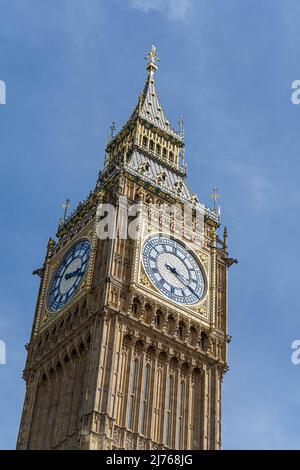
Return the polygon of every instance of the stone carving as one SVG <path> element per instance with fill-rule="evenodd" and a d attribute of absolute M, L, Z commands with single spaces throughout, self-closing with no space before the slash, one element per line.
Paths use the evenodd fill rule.
<path fill-rule="evenodd" d="M 120 446 L 120 432 L 119 430 L 115 428 L 113 434 L 113 445 L 117 447 L 118 449 Z"/>
<path fill-rule="evenodd" d="M 126 450 L 133 450 L 134 448 L 134 439 L 132 435 L 133 434 L 127 433 L 126 438 L 126 447 L 125 445 Z"/>

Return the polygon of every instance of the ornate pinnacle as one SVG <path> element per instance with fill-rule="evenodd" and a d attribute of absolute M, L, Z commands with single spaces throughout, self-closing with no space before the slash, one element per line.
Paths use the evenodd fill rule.
<path fill-rule="evenodd" d="M 227 251 L 228 247 L 228 231 L 226 225 L 224 228 L 223 236 L 223 240 L 224 250 Z"/>
<path fill-rule="evenodd" d="M 217 206 L 216 208 L 217 203 L 217 199 L 221 196 L 220 195 L 218 192 L 218 188 L 214 186 L 213 191 L 211 195 L 212 200 L 213 198 L 214 205 L 214 209 L 213 207 L 214 212 L 217 212 Z"/>
<path fill-rule="evenodd" d="M 156 59 L 159 63 L 160 59 L 156 51 L 156 48 L 153 44 L 149 53 L 145 58 L 145 60 L 149 59 L 149 61 L 147 64 L 146 68 L 151 74 L 151 72 L 155 72 L 157 70 L 158 66 L 156 62 Z"/>
<path fill-rule="evenodd" d="M 55 242 L 50 236 L 48 243 L 48 249 L 53 248 L 55 246 Z"/>
<path fill-rule="evenodd" d="M 182 114 L 181 114 L 178 122 L 179 126 L 179 133 L 180 137 L 184 138 L 184 122 Z"/>
<path fill-rule="evenodd" d="M 71 206 L 70 201 L 71 203 L 70 199 L 67 198 L 65 202 L 62 206 L 64 210 L 63 221 L 63 222 L 66 221 L 67 217 L 67 214 L 68 210 Z"/>
<path fill-rule="evenodd" d="M 47 248 L 47 252 L 46 257 L 50 257 L 52 256 L 53 248 L 55 247 L 56 243 L 51 237 L 48 242 Z M 37 274 L 36 273 L 40 275 L 38 271 L 39 270 L 35 270 L 33 273 L 33 274 Z"/>
<path fill-rule="evenodd" d="M 108 143 L 109 143 L 113 140 L 114 136 L 114 132 L 116 129 L 116 125 L 115 121 L 112 121 L 112 125 L 110 127 L 110 133 L 108 139 Z"/>

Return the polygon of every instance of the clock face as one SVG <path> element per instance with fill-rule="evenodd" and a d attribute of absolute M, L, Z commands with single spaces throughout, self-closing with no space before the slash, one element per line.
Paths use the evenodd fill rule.
<path fill-rule="evenodd" d="M 52 311 L 58 311 L 70 300 L 77 290 L 87 269 L 88 263 L 90 256 L 90 243 L 88 240 L 84 239 L 74 245 L 68 252 L 60 264 L 55 274 L 51 284 L 49 296 L 49 306 Z"/>
<path fill-rule="evenodd" d="M 177 303 L 190 305 L 195 304 L 202 300 L 205 295 L 207 283 L 204 271 L 194 255 L 189 251 L 180 243 L 172 239 L 162 236 L 158 236 L 148 239 L 145 243 L 142 250 L 142 259 L 145 270 L 149 278 L 155 287 L 159 290 L 168 298 Z"/>

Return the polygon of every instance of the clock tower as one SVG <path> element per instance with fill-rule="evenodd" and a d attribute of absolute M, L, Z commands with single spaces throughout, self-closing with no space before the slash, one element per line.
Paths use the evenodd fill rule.
<path fill-rule="evenodd" d="M 228 323 L 227 270 L 234 261 L 228 256 L 226 227 L 222 239 L 218 235 L 220 221 L 216 208 L 211 210 L 203 206 L 187 186 L 183 124 L 181 119 L 179 132 L 174 130 L 164 112 L 156 91 L 157 53 L 153 46 L 148 56 L 146 84 L 135 109 L 122 129 L 114 136 L 114 125 L 106 149 L 104 163 L 94 189 L 69 217 L 65 217 L 59 224 L 56 240 L 49 239 L 43 266 L 36 271 L 41 279 L 25 370 L 26 394 L 17 445 L 19 449 L 221 449 L 221 426 L 222 380 L 227 368 Z"/>

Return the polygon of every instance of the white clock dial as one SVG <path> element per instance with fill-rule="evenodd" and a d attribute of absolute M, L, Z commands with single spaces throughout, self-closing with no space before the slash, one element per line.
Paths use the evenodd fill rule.
<path fill-rule="evenodd" d="M 142 260 L 146 272 L 153 285 L 167 297 L 173 301 L 180 304 L 187 304 L 191 305 L 200 302 L 206 294 L 207 284 L 205 273 L 200 263 L 192 252 L 186 249 L 183 244 L 173 239 L 162 236 L 157 236 L 147 240 L 144 244 L 142 251 Z"/>

